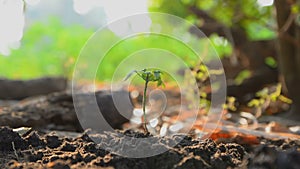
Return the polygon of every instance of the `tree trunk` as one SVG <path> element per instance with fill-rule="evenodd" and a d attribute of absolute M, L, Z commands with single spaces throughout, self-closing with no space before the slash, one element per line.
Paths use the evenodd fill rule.
<path fill-rule="evenodd" d="M 291 112 L 289 114 L 292 118 L 296 118 L 300 121 L 300 62 L 299 64 L 300 58 L 300 51 L 299 47 L 300 39 L 299 41 L 300 32 L 300 28 L 295 24 L 294 20 L 289 20 L 292 16 L 291 11 L 291 4 L 286 0 L 275 0 L 275 4 L 277 15 L 277 21 L 279 33 L 278 32 L 279 52 L 280 55 L 279 60 L 281 73 L 283 74 L 288 91 L 288 95 L 293 101 Z"/>

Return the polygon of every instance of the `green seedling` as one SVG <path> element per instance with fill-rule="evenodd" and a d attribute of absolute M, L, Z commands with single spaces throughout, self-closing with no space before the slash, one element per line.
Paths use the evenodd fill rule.
<path fill-rule="evenodd" d="M 147 93 L 148 83 L 151 82 L 155 82 L 157 83 L 157 87 L 161 86 L 165 86 L 162 80 L 161 75 L 164 73 L 158 69 L 144 69 L 140 71 L 137 71 L 135 70 L 128 74 L 125 79 L 126 80 L 132 76 L 134 74 L 136 74 L 143 79 L 145 83 L 144 84 L 143 101 L 142 100 L 143 114 L 143 126 L 146 133 L 148 133 L 146 115 L 146 110 L 145 112 L 146 107 L 147 97 Z"/>

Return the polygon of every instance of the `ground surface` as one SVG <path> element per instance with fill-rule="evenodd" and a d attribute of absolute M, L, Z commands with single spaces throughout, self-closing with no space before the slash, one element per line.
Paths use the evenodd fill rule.
<path fill-rule="evenodd" d="M 183 169 L 204 168 L 224 169 L 229 168 L 272 169 L 274 168 L 283 169 L 300 169 L 300 144 L 299 135 L 290 133 L 290 135 L 278 134 L 267 135 L 262 131 L 245 130 L 241 128 L 233 132 L 231 128 L 220 128 L 220 132 L 213 133 L 210 138 L 201 140 L 193 133 L 189 135 L 159 136 L 159 134 L 150 135 L 146 135 L 140 132 L 139 128 L 133 128 L 136 130 L 119 130 L 117 134 L 109 132 L 98 134 L 88 134 L 82 130 L 79 124 L 73 107 L 72 98 L 69 94 L 63 93 L 58 94 L 52 94 L 48 96 L 29 99 L 0 107 L 0 142 L 0 168 L 53 168 L 58 169 L 81 168 L 138 169 L 160 169 L 179 168 Z M 155 141 L 150 143 L 148 142 L 133 142 L 127 145 L 132 146 L 132 151 L 140 151 L 144 144 L 149 145 L 153 151 L 163 149 L 167 150 L 163 153 L 158 155 L 145 158 L 127 158 L 119 155 L 113 150 L 109 152 L 103 149 L 103 145 L 119 146 L 125 143 L 124 136 L 143 138 L 153 137 Z M 111 101 L 111 97 L 104 92 L 100 92 L 98 98 L 107 103 Z M 114 113 L 116 109 L 109 104 L 105 104 L 104 112 Z M 32 130 L 22 132 L 11 129 L 24 126 L 32 127 Z M 121 128 L 124 119 L 121 119 L 111 124 L 116 128 Z M 174 147 L 167 146 L 167 143 L 173 142 L 179 139 L 183 139 Z M 163 115 L 171 120 L 175 112 Z M 178 98 L 178 94 L 170 92 L 171 98 Z M 172 100 L 170 104 L 174 105 L 178 100 Z M 160 121 L 161 125 L 168 123 L 168 121 Z M 99 144 L 93 142 L 94 139 L 98 140 Z M 113 119 L 119 118 L 114 116 Z"/>
<path fill-rule="evenodd" d="M 132 137 L 148 137 L 142 133 L 130 131 L 120 132 L 120 135 L 115 135 L 111 133 L 92 135 L 88 136 L 86 133 L 77 135 L 65 133 L 63 137 L 58 134 L 53 133 L 45 134 L 40 134 L 36 131 L 31 131 L 22 137 L 11 129 L 6 127 L 0 127 L 0 160 L 1 168 L 74 168 L 105 168 L 128 169 L 132 168 L 147 169 L 162 168 L 166 169 L 173 168 L 191 169 L 195 168 L 235 168 L 281 168 L 296 169 L 300 167 L 299 159 L 300 159 L 299 142 L 279 140 L 273 141 L 261 139 L 261 145 L 240 145 L 236 143 L 217 143 L 209 139 L 202 140 L 194 139 L 187 136 L 177 145 L 173 148 L 167 147 L 165 143 L 168 141 L 173 141 L 183 137 L 180 135 L 169 137 L 156 137 L 157 143 L 153 144 L 153 149 L 164 148 L 169 149 L 164 153 L 156 156 L 145 158 L 127 158 L 117 155 L 113 152 L 106 151 L 92 141 L 90 137 L 102 140 L 101 143 L 109 143 L 113 145 L 122 144 L 123 140 L 123 134 Z"/>

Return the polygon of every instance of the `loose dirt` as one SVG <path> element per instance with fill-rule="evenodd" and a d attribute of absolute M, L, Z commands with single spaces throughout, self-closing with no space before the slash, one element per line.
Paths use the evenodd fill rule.
<path fill-rule="evenodd" d="M 274 141 L 261 139 L 261 144 L 257 145 L 240 145 L 236 143 L 217 143 L 209 139 L 202 140 L 193 138 L 189 136 L 177 135 L 170 137 L 163 137 L 147 135 L 129 130 L 125 131 L 118 131 L 118 134 L 108 132 L 99 134 L 93 134 L 89 135 L 85 133 L 70 136 L 66 133 L 63 137 L 53 132 L 45 134 L 36 131 L 32 131 L 24 136 L 21 136 L 8 127 L 0 127 L 0 168 L 12 168 L 17 169 L 21 168 L 25 169 L 34 168 L 53 168 L 57 169 L 80 168 L 134 169 L 167 169 L 171 168 L 182 169 L 196 169 L 203 168 L 207 169 L 246 168 L 284 168 L 293 169 L 300 168 L 299 158 L 300 160 L 299 142 L 280 140 Z M 125 141 L 124 136 L 139 138 L 153 137 L 158 141 L 152 146 L 154 150 L 158 148 L 167 148 L 166 152 L 155 156 L 144 158 L 128 158 L 120 156 L 114 152 L 109 152 L 98 146 L 102 143 L 108 143 L 121 144 Z M 182 139 L 175 147 L 170 147 L 165 143 L 177 140 Z M 92 141 L 96 139 L 101 140 L 99 145 Z"/>

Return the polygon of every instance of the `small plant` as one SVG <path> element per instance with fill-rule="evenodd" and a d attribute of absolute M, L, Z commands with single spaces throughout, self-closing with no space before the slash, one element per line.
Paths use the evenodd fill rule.
<path fill-rule="evenodd" d="M 278 106 L 278 103 L 292 104 L 292 100 L 291 100 L 280 93 L 282 93 L 282 88 L 281 84 L 277 84 L 276 86 L 272 87 L 266 87 L 256 93 L 256 98 L 253 99 L 249 101 L 247 105 L 248 107 L 252 107 L 256 109 L 256 116 L 259 116 L 263 113 L 261 112 L 266 112 L 267 109 L 273 106 Z M 273 113 L 275 112 L 270 112 Z"/>
<path fill-rule="evenodd" d="M 145 83 L 144 84 L 143 99 L 142 103 L 143 111 L 143 120 L 144 124 L 143 126 L 146 133 L 148 133 L 148 130 L 146 124 L 147 124 L 146 115 L 146 111 L 147 93 L 148 83 L 151 82 L 155 82 L 157 83 L 157 87 L 162 86 L 164 86 L 164 84 L 161 77 L 162 73 L 163 72 L 158 69 L 144 69 L 140 71 L 137 71 L 135 70 L 128 74 L 126 78 L 124 79 L 126 80 L 131 77 L 134 73 L 136 74 L 143 79 Z"/>

